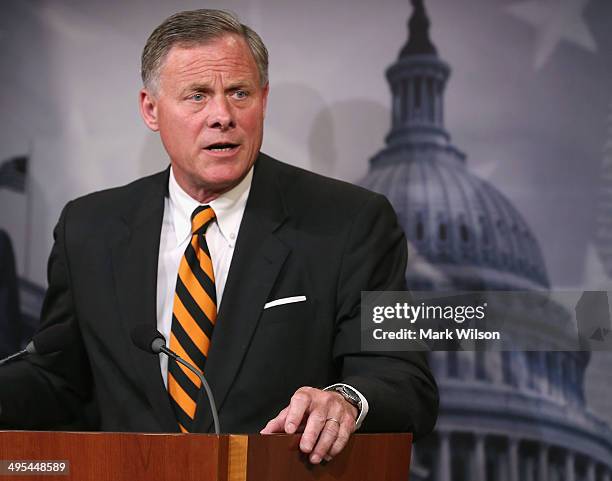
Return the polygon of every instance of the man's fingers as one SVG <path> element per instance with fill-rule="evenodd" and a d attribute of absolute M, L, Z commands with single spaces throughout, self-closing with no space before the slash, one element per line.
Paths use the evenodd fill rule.
<path fill-rule="evenodd" d="M 338 438 L 341 428 L 342 411 L 333 410 L 324 421 L 315 446 L 310 455 L 310 461 L 315 464 L 318 463 L 328 455 L 331 448 Z"/>
<path fill-rule="evenodd" d="M 343 450 L 355 428 L 355 420 L 354 407 L 350 406 L 339 396 L 335 394 L 330 398 L 328 398 L 326 405 L 326 416 L 324 425 L 321 431 L 317 442 L 310 456 L 310 461 L 316 464 L 322 460 L 329 461 Z"/>
<path fill-rule="evenodd" d="M 311 412 L 308 418 L 300 443 L 300 447 L 301 451 L 308 454 L 312 452 L 326 424 L 326 416 L 327 410 L 316 410 Z"/>
<path fill-rule="evenodd" d="M 302 423 L 305 414 L 310 407 L 312 400 L 311 392 L 313 388 L 304 387 L 297 390 L 295 394 L 292 397 L 288 409 L 284 425 L 284 432 L 291 434 L 297 432 L 298 428 Z"/>
<path fill-rule="evenodd" d="M 336 394 L 319 392 L 318 399 L 309 415 L 300 446 L 301 450 L 306 453 L 310 453 L 310 461 L 315 464 L 320 462 L 328 452 L 332 445 L 336 440 L 345 411 L 343 404 L 345 401 Z"/>
<path fill-rule="evenodd" d="M 277 418 L 273 418 L 275 419 L 270 420 L 266 425 L 260 432 L 260 434 L 269 434 L 281 432 L 284 432 L 283 425 L 284 427 L 284 422 L 279 421 Z"/>
<path fill-rule="evenodd" d="M 285 432 L 285 421 L 288 409 L 286 406 L 283 410 L 281 410 L 277 416 L 269 421 L 266 425 L 260 432 L 260 434 L 270 434 L 274 433 Z"/>
<path fill-rule="evenodd" d="M 301 430 L 303 426 L 304 415 L 309 408 L 311 403 L 311 392 L 314 388 L 304 387 L 297 390 L 290 400 L 290 404 L 281 411 L 276 417 L 269 421 L 267 425 L 259 432 L 263 434 L 280 433 L 285 432 L 290 434 L 295 433 Z"/>
<path fill-rule="evenodd" d="M 342 422 L 336 439 L 331 448 L 327 454 L 326 460 L 329 461 L 328 457 L 334 457 L 342 451 L 346 445 L 351 435 L 354 431 L 355 426 L 354 421 L 350 416 L 345 416 Z"/>

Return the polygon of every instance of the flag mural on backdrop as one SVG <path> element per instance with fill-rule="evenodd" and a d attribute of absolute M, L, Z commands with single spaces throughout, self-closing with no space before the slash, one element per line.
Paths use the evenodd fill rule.
<path fill-rule="evenodd" d="M 26 176 L 27 170 L 27 163 L 28 159 L 27 156 L 20 156 L 12 158 L 0 162 L 0 188 L 7 188 L 19 193 L 24 193 L 25 191 Z"/>
<path fill-rule="evenodd" d="M 597 52 L 597 45 L 584 19 L 584 10 L 590 0 L 564 0 L 559 1 L 541 0 L 530 0 L 511 4 L 505 9 L 510 14 L 534 27 L 536 35 L 536 41 L 534 49 L 534 68 L 539 71 L 556 51 L 562 41 L 566 41 L 582 47 L 591 52 Z"/>
<path fill-rule="evenodd" d="M 598 277 L 612 277 L 612 102 L 611 100 L 607 122 L 607 139 L 604 147 L 603 160 L 601 166 L 601 178 L 599 184 L 598 200 L 596 221 L 597 225 L 595 240 L 597 248 L 603 268 L 603 274 Z"/>
<path fill-rule="evenodd" d="M 428 2 L 413 0 L 408 39 L 386 73 L 392 95 L 391 108 L 392 124 L 383 148 L 371 159 L 369 172 L 359 183 L 386 195 L 394 206 L 409 241 L 412 259 L 407 271 L 407 283 L 413 290 L 520 290 L 553 292 L 561 287 L 588 288 L 595 281 L 608 291 L 610 280 L 607 274 L 595 280 L 587 266 L 596 241 L 598 207 L 600 222 L 612 213 L 612 203 L 600 199 L 601 151 L 612 64 L 602 53 L 610 50 L 612 35 L 600 26 L 612 27 L 612 17 L 589 24 L 597 9 L 612 13 L 602 2 L 579 0 L 486 1 L 436 2 L 428 13 Z M 612 474 L 612 428 L 592 412 L 585 389 L 585 378 L 597 360 L 594 377 L 601 377 L 612 365 L 609 353 L 555 352 L 554 342 L 543 339 L 540 352 L 432 352 L 429 356 L 441 389 L 441 414 L 435 434 L 417 446 L 412 478 L 442 481 L 483 480 L 609 480 Z M 436 45 L 435 12 L 443 9 L 458 25 L 456 42 L 466 44 L 448 56 Z M 584 325 L 598 333 L 609 331 L 609 315 L 600 314 L 605 326 L 593 326 L 591 296 L 585 294 L 573 306 Z M 540 312 L 541 321 L 560 326 L 572 319 L 572 313 L 557 308 Z M 612 245 L 599 240 L 599 270 L 606 272 L 603 255 Z M 529 305 L 512 306 L 518 319 L 530 316 Z M 457 74 L 461 98 L 453 97 L 453 72 Z M 468 20 L 477 10 L 480 29 L 475 31 Z M 599 399 L 609 399 L 611 393 L 598 392 Z M 447 96 L 453 98 L 445 110 Z M 597 304 L 609 310 L 607 302 Z"/>

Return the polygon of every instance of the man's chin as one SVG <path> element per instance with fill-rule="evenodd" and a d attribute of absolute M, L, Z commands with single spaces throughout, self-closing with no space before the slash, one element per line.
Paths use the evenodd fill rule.
<path fill-rule="evenodd" d="M 206 186 L 211 191 L 219 193 L 223 193 L 230 190 L 241 182 L 247 174 L 249 169 L 240 169 L 235 165 L 231 166 L 218 166 L 213 169 L 209 169 L 201 176 L 202 184 Z"/>

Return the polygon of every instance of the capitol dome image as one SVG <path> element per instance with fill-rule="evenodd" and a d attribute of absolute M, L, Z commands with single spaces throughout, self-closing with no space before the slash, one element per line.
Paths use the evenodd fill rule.
<path fill-rule="evenodd" d="M 430 23 L 423 0 L 412 0 L 413 12 L 408 24 L 409 36 L 396 61 L 386 71 L 392 95 L 392 126 L 383 149 L 370 159 L 370 169 L 359 185 L 385 195 L 393 205 L 408 239 L 409 261 L 406 277 L 408 288 L 415 291 L 522 291 L 546 297 L 550 284 L 543 256 L 536 237 L 512 202 L 490 183 L 470 172 L 467 155 L 454 145 L 444 123 L 444 95 L 451 72 L 451 66 L 441 59 L 429 35 Z M 569 312 L 559 304 L 548 302 L 539 307 L 514 305 L 514 318 L 523 320 L 514 328 L 514 335 L 520 335 L 531 322 L 545 324 L 548 328 L 536 336 L 532 350 L 502 350 L 491 352 L 468 350 L 431 352 L 429 358 L 440 387 L 441 407 L 436 432 L 415 446 L 411 479 L 438 481 L 610 481 L 612 476 L 612 429 L 589 409 L 585 401 L 584 380 L 591 353 L 579 349 L 563 350 L 564 342 L 576 336 L 576 327 Z"/>

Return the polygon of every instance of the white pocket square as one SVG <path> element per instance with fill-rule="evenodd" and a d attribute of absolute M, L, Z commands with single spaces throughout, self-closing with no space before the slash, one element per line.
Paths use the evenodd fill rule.
<path fill-rule="evenodd" d="M 267 308 L 275 307 L 281 305 L 292 303 L 302 302 L 306 301 L 306 296 L 301 295 L 303 296 L 296 296 L 277 299 L 273 301 L 268 302 L 264 305 L 264 309 L 269 309 Z"/>

